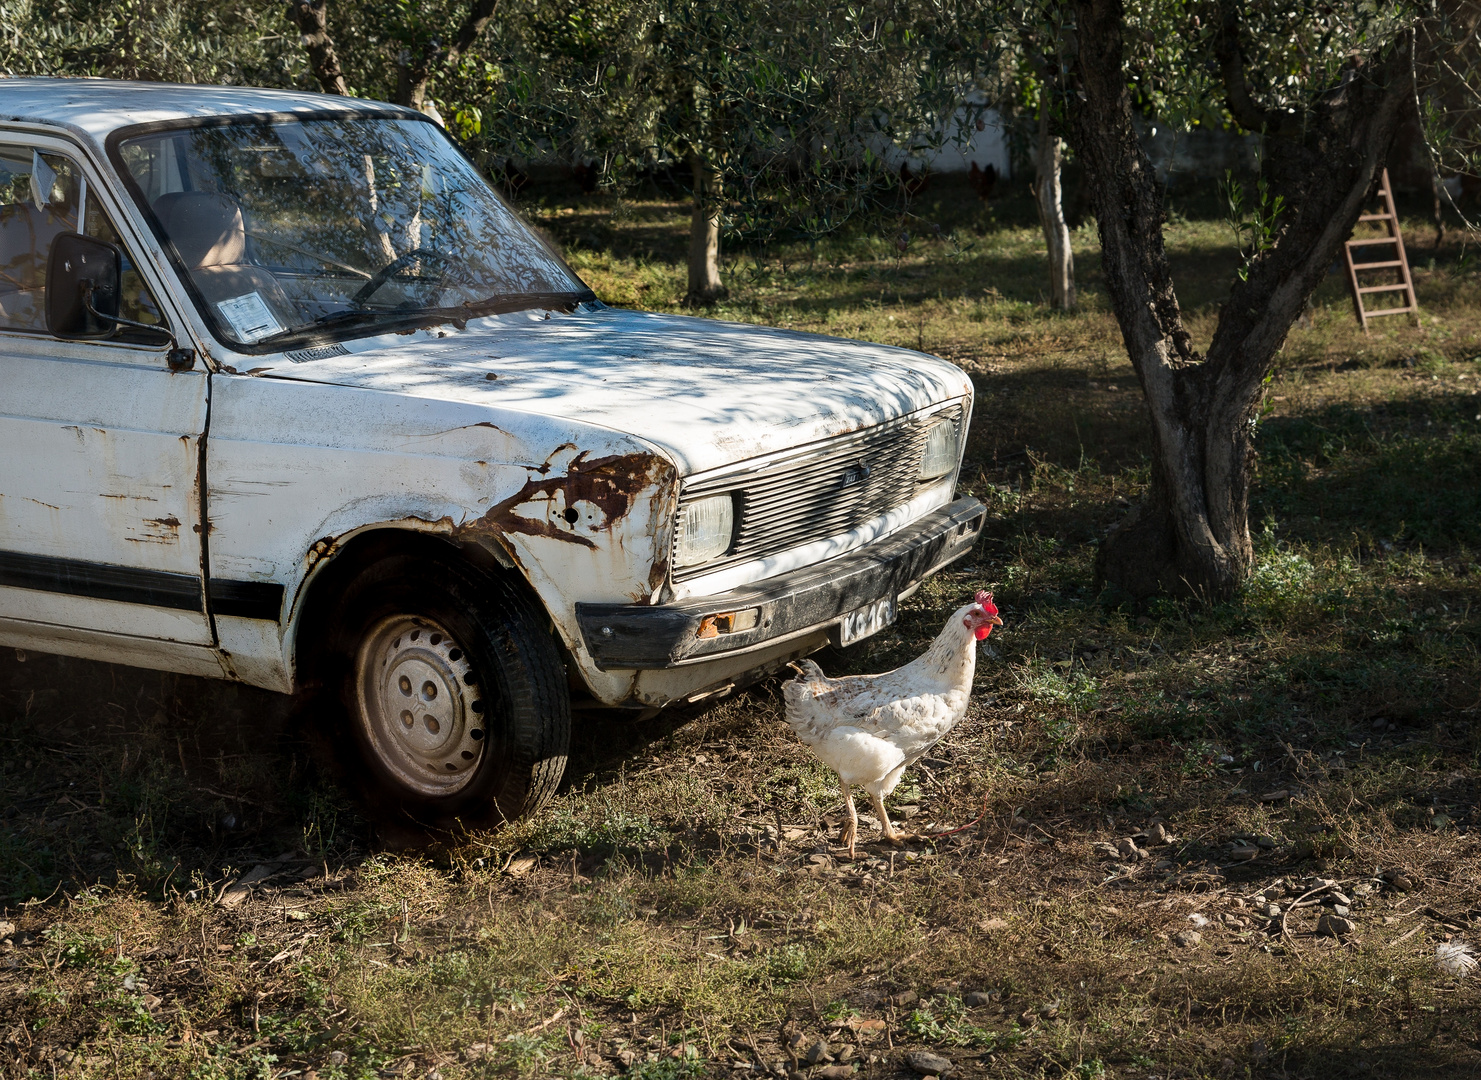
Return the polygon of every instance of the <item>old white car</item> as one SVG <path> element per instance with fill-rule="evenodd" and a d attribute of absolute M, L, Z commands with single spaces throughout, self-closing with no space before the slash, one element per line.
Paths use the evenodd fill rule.
<path fill-rule="evenodd" d="M 438 126 L 419 113 L 376 102 L 250 89 L 69 80 L 0 80 L 0 644 L 237 681 L 333 704 L 337 732 L 372 809 L 442 826 L 527 814 L 553 792 L 565 765 L 572 703 L 644 709 L 728 692 L 828 643 L 849 644 L 891 622 L 898 599 L 974 544 L 986 511 L 954 490 L 973 397 L 959 369 L 922 354 L 828 337 L 607 308 L 499 197 Z"/>

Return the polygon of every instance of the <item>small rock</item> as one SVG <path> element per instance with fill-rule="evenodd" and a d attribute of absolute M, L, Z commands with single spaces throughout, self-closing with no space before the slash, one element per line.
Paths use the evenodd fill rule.
<path fill-rule="evenodd" d="M 1342 892 L 1333 890 L 1323 899 L 1323 903 L 1330 903 L 1334 905 L 1351 906 L 1352 900 Z"/>
<path fill-rule="evenodd" d="M 858 1048 L 852 1044 L 844 1044 L 838 1050 L 835 1056 L 837 1062 L 841 1064 L 846 1064 L 854 1060 L 858 1055 Z"/>
<path fill-rule="evenodd" d="M 912 1005 L 919 1001 L 919 995 L 915 992 L 911 990 L 906 990 L 893 995 L 886 999 L 888 1003 L 897 1007 L 902 1007 Z"/>
<path fill-rule="evenodd" d="M 1289 798 L 1291 793 L 1287 788 L 1274 791 L 1260 795 L 1260 800 L 1265 802 L 1276 801 Z"/>
<path fill-rule="evenodd" d="M 1350 915 L 1350 909 L 1349 905 L 1337 904 L 1333 906 L 1332 913 L 1337 916 L 1345 918 Z"/>
<path fill-rule="evenodd" d="M 906 1054 L 905 1062 L 908 1067 L 920 1075 L 934 1075 L 941 1076 L 949 1074 L 954 1068 L 953 1062 L 948 1058 L 926 1051 L 917 1051 Z"/>
<path fill-rule="evenodd" d="M 995 995 L 990 992 L 980 991 L 973 991 L 966 994 L 964 998 L 964 1003 L 969 1007 L 983 1007 L 991 1005 L 993 1003 Z"/>
<path fill-rule="evenodd" d="M 1276 846 L 1276 841 L 1271 837 L 1263 835 L 1255 837 L 1255 844 L 1260 848 L 1266 850 L 1274 849 Z"/>
<path fill-rule="evenodd" d="M 1159 845 L 1171 843 L 1177 838 L 1166 829 L 1162 822 L 1156 822 L 1152 826 L 1149 832 L 1149 842 L 1153 845 Z"/>
<path fill-rule="evenodd" d="M 1353 922 L 1340 916 L 1329 914 L 1323 914 L 1319 920 L 1317 929 L 1319 934 L 1335 937 L 1344 937 L 1353 933 L 1356 929 Z"/>
<path fill-rule="evenodd" d="M 638 1057 L 637 1053 L 630 1049 L 624 1049 L 619 1051 L 617 1056 L 624 1068 L 630 1068 Z"/>
<path fill-rule="evenodd" d="M 811 1075 L 822 1080 L 845 1080 L 855 1074 L 855 1066 L 847 1064 L 836 1064 L 822 1067 L 814 1071 Z"/>
<path fill-rule="evenodd" d="M 0 920 L 0 938 L 9 938 L 15 933 L 16 927 L 13 922 L 6 920 Z"/>
<path fill-rule="evenodd" d="M 1389 884 L 1396 889 L 1403 892 L 1410 892 L 1414 890 L 1415 885 L 1412 879 L 1407 875 L 1403 873 L 1394 873 L 1388 877 Z"/>
<path fill-rule="evenodd" d="M 1104 841 L 1093 844 L 1093 850 L 1096 855 L 1104 858 L 1115 859 L 1120 857 L 1120 853 L 1116 845 Z"/>
<path fill-rule="evenodd" d="M 1123 838 L 1117 841 L 1116 848 L 1118 856 L 1124 859 L 1139 860 L 1147 856 L 1148 852 L 1136 845 L 1135 841 L 1130 838 Z"/>
<path fill-rule="evenodd" d="M 1058 1003 L 1050 1003 L 1041 1007 L 1039 1011 L 1040 1018 L 1047 1020 L 1052 1020 L 1058 1017 L 1059 1013 L 1059 1007 Z"/>
<path fill-rule="evenodd" d="M 1257 846 L 1249 845 L 1237 845 L 1230 850 L 1230 858 L 1237 861 L 1246 861 L 1255 859 L 1259 855 L 1260 850 Z"/>
<path fill-rule="evenodd" d="M 289 921 L 304 921 L 310 918 L 309 912 L 299 909 L 291 909 L 284 914 Z"/>
<path fill-rule="evenodd" d="M 268 864 L 259 864 L 227 888 L 217 901 L 218 905 L 230 908 L 239 905 L 251 894 L 252 886 L 272 876 L 276 870 L 276 866 Z"/>
<path fill-rule="evenodd" d="M 327 1059 L 329 1064 L 336 1067 L 342 1066 L 348 1059 L 348 1055 L 341 1051 L 335 1050 L 330 1052 Z"/>
<path fill-rule="evenodd" d="M 1201 944 L 1202 936 L 1198 931 L 1190 930 L 1178 932 L 1172 936 L 1172 941 L 1180 947 L 1187 948 L 1196 948 Z"/>
<path fill-rule="evenodd" d="M 827 1061 L 831 1062 L 833 1057 L 829 1050 L 828 1044 L 821 1040 L 814 1040 L 803 1053 L 799 1055 L 799 1060 L 811 1067 Z"/>

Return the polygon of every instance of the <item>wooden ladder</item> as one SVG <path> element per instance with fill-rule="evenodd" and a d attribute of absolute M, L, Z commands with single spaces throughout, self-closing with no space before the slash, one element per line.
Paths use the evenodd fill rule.
<path fill-rule="evenodd" d="M 1369 318 L 1405 314 L 1417 314 L 1418 305 L 1386 167 L 1382 174 L 1382 186 L 1378 194 L 1383 200 L 1382 212 L 1361 215 L 1358 222 L 1382 222 L 1387 224 L 1387 235 L 1349 238 L 1346 242 L 1345 253 L 1349 281 L 1356 315 L 1363 330 L 1367 332 Z M 1396 257 L 1386 260 L 1354 262 L 1354 248 L 1391 244 L 1396 250 Z M 1359 280 L 1358 271 L 1398 269 L 1401 281 L 1397 283 L 1362 286 Z M 1364 306 L 1364 294 L 1402 292 L 1406 300 L 1403 306 L 1369 309 Z"/>

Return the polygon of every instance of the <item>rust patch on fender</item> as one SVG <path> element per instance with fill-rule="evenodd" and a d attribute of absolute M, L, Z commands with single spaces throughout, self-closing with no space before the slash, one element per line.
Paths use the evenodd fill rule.
<path fill-rule="evenodd" d="M 584 501 L 597 506 L 604 515 L 603 529 L 610 531 L 614 522 L 628 514 L 640 494 L 663 480 L 671 468 L 661 458 L 648 454 L 613 455 L 592 459 L 583 451 L 573 458 L 565 475 L 539 477 L 528 480 L 517 492 L 496 504 L 474 523 L 463 529 L 486 527 L 510 533 L 550 537 L 593 549 L 598 545 L 589 538 L 561 528 L 546 520 L 515 513 L 516 508 L 528 503 L 551 500 L 557 493 L 563 493 L 567 508 Z"/>

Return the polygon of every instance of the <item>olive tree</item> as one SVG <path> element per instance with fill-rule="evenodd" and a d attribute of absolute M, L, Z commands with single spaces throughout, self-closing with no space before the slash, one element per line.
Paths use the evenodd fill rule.
<path fill-rule="evenodd" d="M 1474 5 L 1458 5 L 1438 24 L 1428 4 L 1271 0 L 1070 0 L 1064 7 L 1070 126 L 1074 150 L 1086 168 L 1098 223 L 1107 291 L 1150 414 L 1153 445 L 1151 480 L 1143 499 L 1105 538 L 1097 563 L 1099 577 L 1138 596 L 1160 591 L 1215 599 L 1229 596 L 1245 582 L 1253 560 L 1248 511 L 1257 411 L 1266 379 L 1292 325 L 1342 249 L 1375 183 L 1403 111 L 1415 99 L 1417 66 L 1475 33 Z M 1216 94 L 1237 126 L 1262 135 L 1260 181 L 1242 215 L 1245 249 L 1206 351 L 1199 350 L 1185 325 L 1163 242 L 1163 190 L 1132 125 L 1134 112 L 1157 81 L 1163 95 L 1199 100 Z M 1159 44 L 1177 40 L 1182 63 L 1162 66 Z"/>
<path fill-rule="evenodd" d="M 541 71 L 507 79 L 488 107 L 500 124 L 519 117 L 526 140 L 535 132 L 547 145 L 598 157 L 609 183 L 619 187 L 657 169 L 675 172 L 688 188 L 691 206 L 687 297 L 693 303 L 711 302 L 724 292 L 719 269 L 722 220 L 747 237 L 820 236 L 899 191 L 885 143 L 914 144 L 947 138 L 964 93 L 991 63 L 995 9 L 979 0 L 882 0 L 847 6 L 804 0 L 758 4 L 750 0 L 635 0 L 546 16 L 509 38 L 540 45 Z"/>

